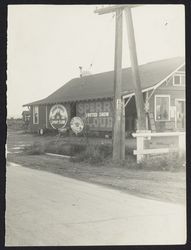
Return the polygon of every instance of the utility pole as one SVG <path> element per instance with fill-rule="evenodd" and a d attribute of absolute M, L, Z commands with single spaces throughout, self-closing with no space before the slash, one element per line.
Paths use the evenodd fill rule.
<path fill-rule="evenodd" d="M 138 124 L 139 130 L 145 130 L 144 114 L 144 105 L 143 98 L 141 90 L 140 78 L 139 76 L 137 59 L 135 41 L 133 28 L 132 17 L 128 13 L 131 8 L 141 6 L 139 5 L 115 5 L 98 9 L 94 12 L 100 14 L 105 14 L 113 12 L 117 13 L 116 14 L 116 20 L 115 43 L 115 51 L 114 74 L 114 111 L 113 134 L 113 160 L 116 161 L 125 160 L 125 113 L 124 100 L 122 97 L 121 87 L 122 77 L 122 36 L 123 32 L 122 28 L 123 22 L 123 9 L 127 10 L 126 15 L 128 22 L 127 26 L 129 31 L 128 32 L 128 36 L 130 47 L 130 52 L 131 60 L 133 75 L 133 81 L 135 88 L 136 104 L 138 120 Z M 131 53 L 131 49 L 133 50 Z"/>
<path fill-rule="evenodd" d="M 125 147 L 126 149 L 125 145 L 126 141 L 125 136 L 125 100 L 122 96 L 122 105 L 121 120 L 121 160 L 124 161 L 125 159 Z"/>
<path fill-rule="evenodd" d="M 122 49 L 123 21 L 123 10 L 124 6 L 119 5 L 117 6 L 108 7 L 96 10 L 95 12 L 100 14 L 104 14 L 114 12 L 116 13 L 115 28 L 115 49 L 114 70 L 114 111 L 113 132 L 113 160 L 116 161 L 120 161 L 122 156 L 121 154 L 122 150 L 122 145 L 121 141 L 122 135 L 121 131 L 122 111 L 121 89 L 122 75 Z"/>
<path fill-rule="evenodd" d="M 125 13 L 127 28 L 127 33 L 129 45 L 129 49 L 130 55 L 133 79 L 135 94 L 136 106 L 138 122 L 138 130 L 146 130 L 146 116 L 144 108 L 144 104 L 143 95 L 141 89 L 141 82 L 139 73 L 137 56 L 136 47 L 135 37 L 134 33 L 132 16 L 131 9 L 128 7 L 124 9 Z"/>
<path fill-rule="evenodd" d="M 113 160 L 118 162 L 121 158 L 121 129 L 122 115 L 121 117 L 122 111 L 121 91 L 122 73 L 122 35 L 123 31 L 122 30 L 122 26 L 123 22 L 122 21 L 123 17 L 123 13 L 122 9 L 117 9 L 116 12 L 116 20 L 115 41 L 115 46 L 114 77 L 114 112 L 113 133 Z"/>

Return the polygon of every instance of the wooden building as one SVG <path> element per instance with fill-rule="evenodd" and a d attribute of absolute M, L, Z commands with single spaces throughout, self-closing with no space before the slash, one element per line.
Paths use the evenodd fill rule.
<path fill-rule="evenodd" d="M 114 71 L 91 75 L 83 76 L 71 80 L 53 93 L 44 99 L 23 105 L 29 107 L 31 117 L 30 122 L 30 130 L 34 132 L 44 129 L 52 129 L 65 128 L 69 127 L 71 118 L 75 116 L 81 117 L 91 132 L 99 133 L 103 134 L 112 132 L 113 116 L 113 97 Z M 147 123 L 148 129 L 155 131 L 180 131 L 185 130 L 185 63 L 184 58 L 177 57 L 144 64 L 139 66 L 143 95 L 145 103 L 145 109 L 147 113 Z M 126 104 L 125 111 L 125 126 L 127 134 L 136 130 L 136 118 L 137 120 L 134 92 L 134 87 L 132 81 L 132 75 L 131 68 L 122 69 L 122 96 L 125 100 Z"/>

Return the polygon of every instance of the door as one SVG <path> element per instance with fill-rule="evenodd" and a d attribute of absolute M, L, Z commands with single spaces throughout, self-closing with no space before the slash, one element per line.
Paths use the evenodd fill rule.
<path fill-rule="evenodd" d="M 176 103 L 176 128 L 179 130 L 185 130 L 185 100 L 183 100 L 177 99 L 175 103 Z"/>

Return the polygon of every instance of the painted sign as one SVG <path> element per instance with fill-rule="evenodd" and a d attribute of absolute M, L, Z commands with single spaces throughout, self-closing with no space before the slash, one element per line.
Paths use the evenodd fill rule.
<path fill-rule="evenodd" d="M 86 115 L 85 113 L 86 117 L 97 117 L 99 115 L 96 113 L 86 113 Z"/>
<path fill-rule="evenodd" d="M 74 117 L 71 119 L 70 126 L 71 128 L 75 134 L 77 134 L 81 132 L 82 132 L 83 128 L 84 128 L 84 124 L 82 119 L 79 117 Z"/>
<path fill-rule="evenodd" d="M 111 100 L 108 100 L 104 101 L 97 101 L 83 102 L 77 103 L 76 109 L 77 115 L 83 118 L 92 130 L 111 130 L 113 121 L 112 122 L 113 110 L 113 104 Z"/>
<path fill-rule="evenodd" d="M 68 114 L 66 109 L 63 105 L 59 104 L 53 106 L 52 107 L 49 114 L 49 121 L 51 125 L 54 129 L 60 129 L 65 127 L 68 120 Z"/>
<path fill-rule="evenodd" d="M 89 117 L 108 117 L 109 116 L 109 112 L 101 112 L 97 113 L 86 113 L 86 115 L 84 116 Z"/>

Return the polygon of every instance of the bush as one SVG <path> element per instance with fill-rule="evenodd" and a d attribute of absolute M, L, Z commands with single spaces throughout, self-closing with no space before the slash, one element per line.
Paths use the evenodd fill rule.
<path fill-rule="evenodd" d="M 107 158 L 108 157 L 112 154 L 112 149 L 111 145 L 95 145 L 89 144 L 91 145 L 87 145 L 85 150 L 79 154 L 76 155 L 76 157 L 71 159 L 72 161 L 77 162 L 86 162 L 91 164 L 95 164 L 98 165 L 104 162 Z"/>
<path fill-rule="evenodd" d="M 23 150 L 23 152 L 27 153 L 25 154 L 33 155 L 37 155 L 44 154 L 45 150 L 44 146 L 40 143 L 38 142 L 37 142 L 33 143 L 33 144 L 29 146 L 25 146 Z"/>
<path fill-rule="evenodd" d="M 57 142 L 53 141 L 54 142 L 48 143 L 45 146 L 45 152 L 50 153 L 60 154 L 65 155 L 73 156 L 84 151 L 86 147 L 83 145 L 79 144 L 71 143 Z"/>
<path fill-rule="evenodd" d="M 82 144 L 71 144 L 71 155 L 73 156 L 79 154 L 80 154 L 85 151 L 87 146 Z"/>

